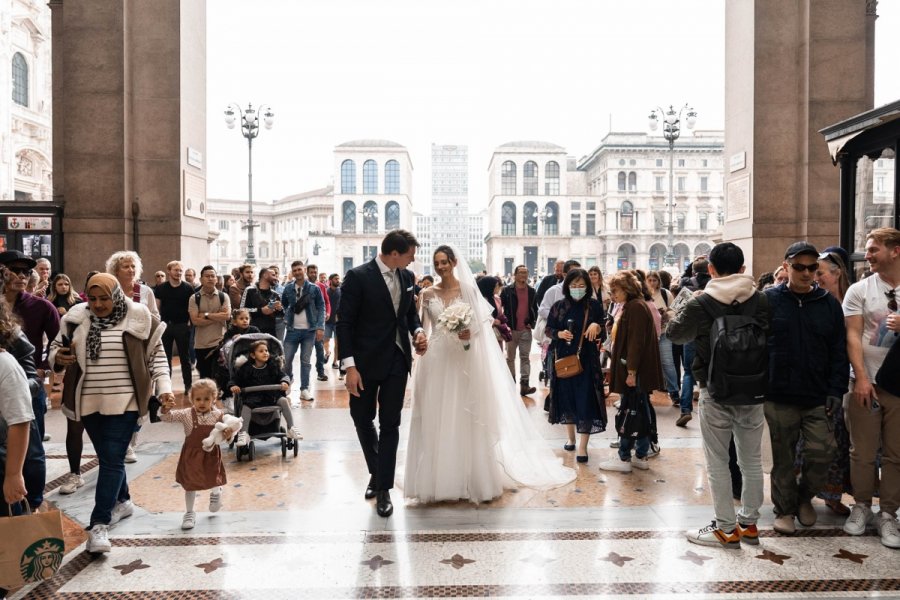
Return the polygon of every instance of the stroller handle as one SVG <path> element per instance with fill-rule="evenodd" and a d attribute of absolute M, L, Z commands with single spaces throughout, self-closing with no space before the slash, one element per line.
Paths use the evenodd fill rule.
<path fill-rule="evenodd" d="M 271 384 L 267 385 L 249 386 L 241 389 L 241 393 L 249 393 L 271 391 L 281 391 L 282 389 L 281 384 Z"/>

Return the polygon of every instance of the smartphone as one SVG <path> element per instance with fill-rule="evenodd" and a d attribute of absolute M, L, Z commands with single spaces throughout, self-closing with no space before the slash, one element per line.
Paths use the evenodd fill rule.
<path fill-rule="evenodd" d="M 61 341 L 62 347 L 66 348 L 70 348 L 71 346 L 72 341 L 70 337 L 64 334 L 63 334 L 61 338 Z"/>

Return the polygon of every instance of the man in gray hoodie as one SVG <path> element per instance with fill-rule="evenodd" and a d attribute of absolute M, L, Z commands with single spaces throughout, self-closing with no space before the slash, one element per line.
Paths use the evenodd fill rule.
<path fill-rule="evenodd" d="M 758 544 L 757 522 L 763 498 L 763 478 L 761 460 L 761 447 L 764 419 L 763 398 L 754 398 L 750 404 L 727 403 L 712 398 L 707 387 L 711 354 L 710 331 L 714 318 L 696 296 L 670 321 L 667 333 L 674 344 L 694 342 L 696 351 L 692 370 L 700 389 L 699 409 L 702 441 L 706 460 L 710 490 L 713 498 L 716 519 L 709 526 L 687 532 L 688 541 L 701 545 L 740 549 L 741 543 Z M 711 279 L 703 291 L 694 292 L 698 296 L 705 293 L 721 305 L 723 310 L 733 314 L 734 309 L 756 297 L 755 321 L 767 332 L 769 321 L 769 308 L 765 296 L 757 293 L 753 277 L 744 273 L 744 255 L 739 247 L 729 241 L 716 245 L 709 253 L 709 272 Z M 742 505 L 736 516 L 732 497 L 731 476 L 729 469 L 729 445 L 733 435 L 738 459 L 743 476 Z"/>

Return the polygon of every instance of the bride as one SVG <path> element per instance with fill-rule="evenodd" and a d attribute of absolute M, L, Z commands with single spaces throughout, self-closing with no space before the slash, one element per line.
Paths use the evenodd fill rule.
<path fill-rule="evenodd" d="M 522 485 L 533 488 L 546 489 L 567 484 L 576 478 L 575 471 L 566 467 L 547 445 L 531 420 L 518 392 L 492 330 L 493 320 L 491 308 L 480 293 L 470 269 L 454 248 L 442 244 L 434 251 L 433 266 L 441 282 L 422 291 L 423 325 L 431 328 L 428 352 L 416 361 L 413 376 L 413 406 L 406 462 L 404 495 L 425 502 L 465 499 L 477 503 L 499 497 L 504 489 Z M 435 324 L 445 308 L 460 302 L 468 304 L 474 312 L 468 330 L 453 335 Z"/>

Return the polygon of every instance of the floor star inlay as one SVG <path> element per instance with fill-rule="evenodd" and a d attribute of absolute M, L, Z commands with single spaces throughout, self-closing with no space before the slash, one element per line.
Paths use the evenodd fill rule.
<path fill-rule="evenodd" d="M 788 555 L 783 555 L 773 552 L 769 550 L 763 550 L 761 554 L 756 556 L 755 558 L 763 560 L 768 560 L 778 565 L 783 565 L 785 560 L 789 560 L 791 557 Z"/>
<path fill-rule="evenodd" d="M 444 559 L 440 561 L 443 564 L 447 564 L 451 565 L 454 569 L 462 569 L 465 565 L 470 564 L 476 562 L 475 560 L 465 558 L 457 553 L 448 559 Z"/>
<path fill-rule="evenodd" d="M 112 568 L 120 571 L 121 575 L 127 575 L 137 570 L 145 569 L 150 568 L 150 565 L 143 563 L 142 559 L 136 559 L 127 564 L 123 565 L 117 565 Z"/>
<path fill-rule="evenodd" d="M 361 561 L 360 564 L 369 566 L 370 570 L 375 571 L 379 570 L 383 566 L 394 564 L 394 561 L 389 560 L 385 559 L 380 555 L 376 555 L 366 561 Z"/>
<path fill-rule="evenodd" d="M 678 559 L 689 561 L 699 566 L 703 566 L 706 560 L 712 560 L 712 557 L 701 555 L 699 555 L 694 552 L 689 550 L 683 556 L 679 556 Z"/>
<path fill-rule="evenodd" d="M 620 555 L 615 552 L 611 552 L 605 557 L 601 557 L 601 560 L 607 561 L 612 563 L 619 567 L 623 567 L 626 562 L 634 560 L 632 557 L 624 556 Z"/>
<path fill-rule="evenodd" d="M 858 564 L 863 564 L 864 559 L 868 558 L 868 555 L 854 553 L 844 549 L 840 549 L 838 553 L 833 555 L 834 558 L 849 560 Z"/>
<path fill-rule="evenodd" d="M 207 563 L 202 563 L 194 565 L 195 567 L 202 568 L 206 574 L 212 573 L 213 572 L 220 568 L 226 567 L 227 565 L 222 558 L 217 558 Z"/>

